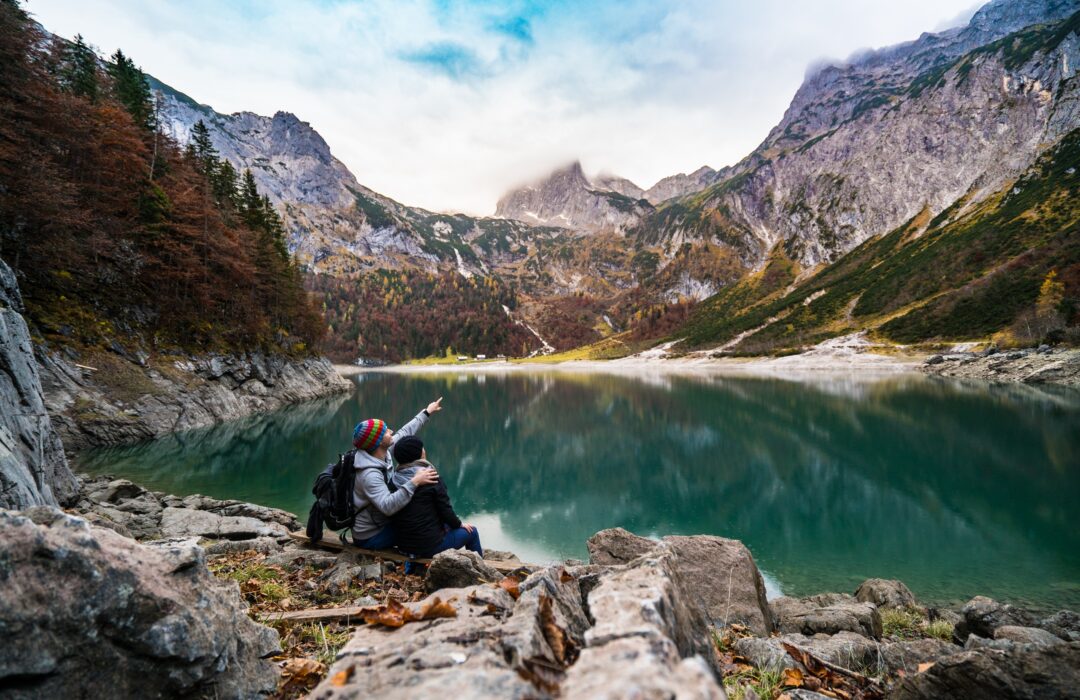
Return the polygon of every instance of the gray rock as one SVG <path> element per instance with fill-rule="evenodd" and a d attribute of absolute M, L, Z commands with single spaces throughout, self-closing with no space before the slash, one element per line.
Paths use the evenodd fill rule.
<path fill-rule="evenodd" d="M 164 537 L 195 536 L 217 539 L 231 539 L 235 540 L 254 539 L 258 537 L 280 537 L 287 536 L 288 532 L 285 527 L 275 523 L 265 523 L 254 518 L 235 516 L 221 516 L 210 512 L 185 508 L 165 508 L 162 513 L 161 522 L 161 531 Z"/>
<path fill-rule="evenodd" d="M 549 698 L 553 697 L 726 698 L 701 652 L 713 656 L 704 618 L 687 603 L 689 596 L 679 582 L 670 545 L 663 545 L 653 554 L 623 567 L 585 567 L 569 570 L 559 566 L 535 572 L 520 584 L 520 599 L 515 601 L 501 588 L 487 584 L 438 591 L 435 595 L 453 601 L 458 616 L 386 630 L 368 626 L 358 628 L 327 675 L 350 673 L 344 686 L 325 681 L 310 696 L 319 699 L 375 697 Z"/>
<path fill-rule="evenodd" d="M 218 555 L 246 551 L 253 551 L 265 554 L 271 554 L 280 552 L 282 548 L 277 539 L 272 537 L 258 537 L 252 540 L 220 540 L 205 544 L 206 552 L 211 555 Z"/>
<path fill-rule="evenodd" d="M 481 583 L 499 581 L 504 577 L 497 571 L 489 566 L 474 552 L 463 550 L 449 550 L 436 554 L 428 568 L 425 588 L 430 592 L 437 591 L 443 588 L 463 588 Z"/>
<path fill-rule="evenodd" d="M 334 554 L 329 554 L 324 551 L 289 545 L 280 553 L 269 556 L 263 561 L 267 565 L 275 565 L 291 570 L 306 566 L 319 570 L 325 569 L 335 566 L 339 560 L 338 556 Z"/>
<path fill-rule="evenodd" d="M 1048 631 L 1058 637 L 1067 641 L 1080 641 L 1080 615 L 1075 612 L 1066 610 L 1062 610 L 1049 617 L 1042 620 L 1037 626 Z"/>
<path fill-rule="evenodd" d="M 0 508 L 19 509 L 34 505 L 55 505 L 68 502 L 76 495 L 77 483 L 68 466 L 61 442 L 46 409 L 39 372 L 27 325 L 22 316 L 23 306 L 14 272 L 0 259 Z"/>
<path fill-rule="evenodd" d="M 767 602 L 764 581 L 748 548 L 740 541 L 713 536 L 699 535 L 695 536 L 671 536 L 663 538 L 663 542 L 671 546 L 681 577 L 693 598 L 697 600 L 712 625 L 722 627 L 735 623 L 744 624 L 756 634 L 767 635 L 774 630 L 772 616 Z"/>
<path fill-rule="evenodd" d="M 880 645 L 881 662 L 886 672 L 893 674 L 901 670 L 907 673 L 912 673 L 917 671 L 919 665 L 928 662 L 935 662 L 942 657 L 959 652 L 961 648 L 954 644 L 938 639 L 920 639 L 900 641 Z"/>
<path fill-rule="evenodd" d="M 824 596 L 813 596 L 799 599 L 786 597 L 777 598 L 769 604 L 778 630 L 782 633 L 799 633 L 807 635 L 822 634 L 832 635 L 842 631 L 849 631 L 879 640 L 882 634 L 882 620 L 874 603 L 858 602 L 853 597 L 840 594 L 828 594 Z"/>
<path fill-rule="evenodd" d="M 994 640 L 1010 640 L 1016 643 L 1021 644 L 1050 645 L 1064 643 L 1062 639 L 1045 630 L 1033 627 L 1028 627 L 1005 625 L 994 629 Z"/>
<path fill-rule="evenodd" d="M 943 356 L 939 354 L 936 354 L 929 357 L 925 362 L 925 364 L 930 365 L 936 365 L 941 364 L 945 361 Z"/>
<path fill-rule="evenodd" d="M 733 623 L 745 624 L 758 635 L 767 635 L 773 631 L 772 619 L 766 599 L 764 582 L 749 550 L 740 541 L 711 536 L 671 536 L 663 538 L 662 542 L 670 545 L 684 579 L 714 626 L 725 627 Z M 634 535 L 621 528 L 614 528 L 595 533 L 587 543 L 591 563 L 605 565 L 624 564 L 653 551 L 659 545 L 656 541 Z"/>
<path fill-rule="evenodd" d="M 911 608 L 917 606 L 916 598 L 903 582 L 897 580 L 869 579 L 859 585 L 854 594 L 857 601 L 873 603 L 879 608 Z"/>
<path fill-rule="evenodd" d="M 970 633 L 985 638 L 993 638 L 995 629 L 1004 625 L 1020 626 L 1034 626 L 1036 619 L 1026 611 L 1008 604 L 1002 604 L 987 597 L 977 596 L 965 604 L 960 610 L 962 618 L 955 626 L 954 639 L 957 643 L 965 643 Z"/>
<path fill-rule="evenodd" d="M 484 560 L 497 561 L 503 562 L 508 561 L 520 561 L 519 557 L 515 554 L 511 552 L 484 548 Z"/>
<path fill-rule="evenodd" d="M 590 563 L 602 565 L 618 565 L 628 563 L 653 550 L 657 546 L 657 541 L 635 535 L 622 528 L 613 528 L 600 531 L 589 538 L 586 544 Z"/>
<path fill-rule="evenodd" d="M 1012 652 L 1024 646 L 1010 639 L 995 639 L 980 637 L 974 634 L 970 634 L 962 648 L 966 651 L 984 649 L 988 649 Z"/>
<path fill-rule="evenodd" d="M 941 658 L 930 668 L 922 673 L 904 676 L 890 691 L 890 698 L 898 700 L 917 700 L 939 698 L 1042 700 L 1048 698 L 1075 698 L 1080 687 L 1080 641 L 1049 646 L 1008 650 L 980 649 L 965 651 Z"/>
<path fill-rule="evenodd" d="M 755 637 L 743 638 L 735 642 L 735 650 L 757 668 L 772 671 L 777 671 L 787 668 L 802 668 L 801 664 L 791 657 L 780 643 L 786 642 L 809 652 L 820 659 L 852 670 L 875 672 L 879 666 L 881 644 L 856 633 L 843 631 L 833 635 L 808 636 L 800 634 L 786 634 L 780 637 L 761 638 Z"/>
<path fill-rule="evenodd" d="M 143 545 L 105 529 L 92 527 L 86 520 L 57 511 L 50 517 L 34 516 L 41 524 L 13 512 L 0 512 L 0 636 L 20 639 L 0 656 L 0 679 L 5 679 L 5 698 L 67 697 L 193 697 L 248 698 L 276 689 L 277 669 L 263 658 L 279 650 L 277 633 L 250 620 L 235 585 L 219 581 L 206 569 L 204 550 L 189 541 Z M 47 595 L 45 591 L 62 591 L 63 595 Z"/>

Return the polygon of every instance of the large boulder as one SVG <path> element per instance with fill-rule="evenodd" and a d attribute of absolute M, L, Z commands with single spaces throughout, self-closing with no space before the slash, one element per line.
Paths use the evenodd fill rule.
<path fill-rule="evenodd" d="M 22 316 L 23 307 L 14 272 L 0 259 L 0 508 L 18 509 L 36 505 L 54 505 L 67 502 L 75 495 L 77 483 L 68 466 L 60 439 L 53 426 L 45 405 L 38 368 L 27 325 Z"/>
<path fill-rule="evenodd" d="M 248 698 L 275 689 L 278 673 L 266 657 L 278 651 L 278 633 L 249 619 L 236 586 L 218 580 L 206 569 L 204 552 L 193 540 L 146 546 L 53 508 L 38 507 L 21 514 L 0 510 L 0 637 L 12 641 L 0 656 L 0 687 L 12 698 L 71 697 L 189 697 Z"/>
<path fill-rule="evenodd" d="M 504 577 L 497 571 L 485 563 L 477 553 L 465 550 L 449 550 L 436 554 L 428 568 L 426 583 L 427 590 L 431 592 L 446 588 L 463 588 L 481 583 L 497 581 Z"/>
<path fill-rule="evenodd" d="M 598 532 L 588 539 L 586 544 L 591 563 L 602 565 L 617 565 L 626 564 L 649 552 L 657 545 L 657 541 L 635 535 L 622 528 L 610 528 Z"/>
<path fill-rule="evenodd" d="M 781 597 L 772 601 L 770 605 L 778 631 L 782 633 L 798 633 L 810 636 L 817 634 L 833 635 L 844 630 L 880 640 L 882 634 L 882 620 L 874 603 L 860 602 L 845 594 L 824 594 L 802 598 Z"/>
<path fill-rule="evenodd" d="M 696 536 L 668 536 L 662 541 L 671 546 L 677 567 L 691 595 L 695 597 L 712 625 L 721 627 L 736 623 L 744 624 L 757 635 L 772 634 L 774 627 L 766 596 L 764 581 L 748 548 L 740 541 L 713 536 L 700 535 Z"/>
<path fill-rule="evenodd" d="M 854 594 L 857 601 L 872 603 L 879 608 L 909 608 L 918 606 L 915 597 L 905 584 L 899 580 L 869 579 L 859 585 Z"/>
<path fill-rule="evenodd" d="M 767 602 L 764 581 L 749 550 L 740 541 L 707 535 L 687 536 L 667 536 L 659 542 L 634 535 L 619 527 L 598 532 L 587 543 L 591 563 L 606 565 L 624 564 L 651 552 L 662 543 L 669 546 L 691 596 L 696 598 L 712 625 L 723 627 L 735 623 L 744 624 L 756 634 L 766 636 L 774 630 Z"/>
<path fill-rule="evenodd" d="M 940 658 L 962 651 L 959 647 L 954 644 L 939 639 L 929 638 L 928 639 L 906 640 L 880 645 L 881 662 L 886 672 L 893 673 L 900 671 L 907 673 L 916 673 L 921 664 L 935 662 Z"/>
<path fill-rule="evenodd" d="M 705 619 L 693 609 L 679 579 L 670 547 L 665 547 L 622 568 L 554 567 L 533 573 L 517 587 L 517 601 L 501 586 L 486 584 L 437 591 L 436 596 L 453 604 L 457 615 L 391 629 L 369 625 L 358 629 L 312 697 L 322 700 L 371 697 L 402 698 L 433 697 L 477 698 L 628 697 L 651 698 L 670 697 L 724 700 L 725 696 L 703 654 L 713 657 Z"/>
<path fill-rule="evenodd" d="M 984 596 L 976 596 L 961 608 L 962 619 L 954 627 L 954 641 L 962 645 L 971 633 L 986 638 L 993 638 L 995 629 L 1004 626 L 1034 626 L 1037 620 L 1027 611 L 1008 604 L 1003 604 Z"/>
<path fill-rule="evenodd" d="M 916 700 L 944 698 L 1011 700 L 1041 700 L 1055 698 L 1076 698 L 1080 687 L 1080 641 L 1050 646 L 1020 647 L 1008 651 L 986 648 L 960 652 L 940 659 L 925 672 L 904 676 L 891 690 L 889 698 L 897 700 Z"/>

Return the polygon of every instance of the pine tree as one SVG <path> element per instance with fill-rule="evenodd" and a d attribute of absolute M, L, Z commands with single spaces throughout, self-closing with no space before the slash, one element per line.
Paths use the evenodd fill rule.
<path fill-rule="evenodd" d="M 239 180 L 237 171 L 227 159 L 222 159 L 216 171 L 211 174 L 211 186 L 218 204 L 227 210 L 239 208 L 239 194 L 238 190 Z"/>
<path fill-rule="evenodd" d="M 134 63 L 118 49 L 113 55 L 108 66 L 108 72 L 113 79 L 116 98 L 128 111 L 137 125 L 151 132 L 156 128 L 156 118 L 151 90 L 145 74 Z"/>
<path fill-rule="evenodd" d="M 239 210 L 247 226 L 253 230 L 264 231 L 266 222 L 264 206 L 253 175 L 249 169 L 245 169 L 239 195 Z"/>
<path fill-rule="evenodd" d="M 209 129 L 201 119 L 193 125 L 191 139 L 188 152 L 195 157 L 201 170 L 208 178 L 212 176 L 218 168 L 219 164 L 218 152 L 212 144 Z"/>
<path fill-rule="evenodd" d="M 63 64 L 60 71 L 60 81 L 63 88 L 76 95 L 87 98 L 92 102 L 97 102 L 99 90 L 97 68 L 97 56 L 93 49 L 84 41 L 80 33 L 75 38 L 74 42 L 66 46 L 63 52 Z"/>
<path fill-rule="evenodd" d="M 274 248 L 280 258 L 284 261 L 289 261 L 289 254 L 285 238 L 286 234 L 284 223 L 281 217 L 273 207 L 268 196 L 263 195 L 262 200 L 262 215 L 264 223 L 264 228 L 271 241 Z"/>

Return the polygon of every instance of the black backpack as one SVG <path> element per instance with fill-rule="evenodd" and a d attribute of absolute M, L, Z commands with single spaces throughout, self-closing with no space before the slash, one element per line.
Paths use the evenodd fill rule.
<path fill-rule="evenodd" d="M 358 512 L 353 503 L 352 495 L 354 489 L 356 470 L 354 465 L 355 449 L 339 456 L 338 462 L 329 464 L 317 477 L 312 492 L 315 497 L 315 501 L 309 512 L 306 528 L 306 534 L 312 543 L 320 541 L 324 524 L 333 531 L 340 531 L 352 528 L 356 516 Z M 388 487 L 391 491 L 397 490 L 385 473 Z"/>
<path fill-rule="evenodd" d="M 315 497 L 315 502 L 310 510 L 305 533 L 313 543 L 321 540 L 323 524 L 335 531 L 351 528 L 356 515 L 356 510 L 352 499 L 355 477 L 354 459 L 355 449 L 341 455 L 336 463 L 329 464 L 317 477 L 312 492 Z"/>

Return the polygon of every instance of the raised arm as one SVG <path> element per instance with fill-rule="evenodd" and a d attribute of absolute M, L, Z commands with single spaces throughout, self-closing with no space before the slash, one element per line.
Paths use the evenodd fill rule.
<path fill-rule="evenodd" d="M 432 414 L 442 410 L 441 403 L 443 397 L 440 397 L 431 403 L 411 420 L 394 433 L 393 440 L 395 443 L 399 439 L 406 436 L 415 435 L 423 426 Z"/>

